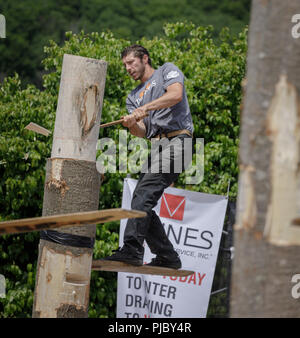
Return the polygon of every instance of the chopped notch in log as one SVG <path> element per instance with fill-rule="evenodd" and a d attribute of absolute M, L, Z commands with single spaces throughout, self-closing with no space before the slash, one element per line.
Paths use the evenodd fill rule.
<path fill-rule="evenodd" d="M 96 119 L 99 106 L 98 101 L 99 103 L 99 97 L 98 99 L 99 94 L 98 85 L 94 84 L 85 89 L 85 93 L 84 93 L 82 102 L 80 110 L 80 124 L 82 128 L 82 136 L 83 138 L 87 136 L 95 124 Z"/>
<path fill-rule="evenodd" d="M 58 181 L 58 180 L 53 178 L 53 179 L 50 180 L 46 182 L 46 186 L 49 190 L 52 186 L 53 187 L 60 191 L 61 195 L 64 196 L 67 190 L 69 190 L 65 181 L 65 180 Z"/>
<path fill-rule="evenodd" d="M 63 198 L 66 192 L 69 188 L 67 185 L 66 181 L 62 178 L 62 173 L 63 159 L 52 159 L 51 175 L 49 180 L 47 181 L 45 185 L 47 189 L 51 189 L 51 187 L 57 189 L 61 194 Z"/>

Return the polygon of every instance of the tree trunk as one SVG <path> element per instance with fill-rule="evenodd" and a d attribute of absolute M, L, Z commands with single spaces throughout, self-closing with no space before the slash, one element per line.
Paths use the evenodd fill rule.
<path fill-rule="evenodd" d="M 98 210 L 100 182 L 100 176 L 96 169 L 96 146 L 98 138 L 106 74 L 106 62 L 94 59 L 64 54 L 63 63 L 51 158 L 47 160 L 43 207 L 43 216 L 85 211 Z M 46 231 L 46 238 L 40 239 L 33 312 L 33 317 L 87 317 L 88 308 L 91 266 L 92 262 L 93 244 L 95 236 L 96 225 L 89 225 L 60 229 L 53 233 Z"/>
<path fill-rule="evenodd" d="M 292 36 L 293 23 L 292 18 L 299 10 L 299 0 L 253 0 L 252 4 L 249 37 L 247 69 L 247 76 L 242 111 L 239 160 L 240 168 L 237 214 L 234 237 L 235 245 L 231 291 L 231 317 L 300 317 L 299 302 L 292 297 L 292 276 L 299 273 L 300 241 L 300 227 L 292 224 L 292 220 L 300 216 L 299 147 L 300 132 L 299 128 L 300 98 L 300 40 Z"/>

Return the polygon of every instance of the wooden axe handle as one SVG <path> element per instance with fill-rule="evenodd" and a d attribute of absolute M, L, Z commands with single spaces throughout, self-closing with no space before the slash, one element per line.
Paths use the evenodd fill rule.
<path fill-rule="evenodd" d="M 124 120 L 122 119 L 114 121 L 108 123 L 102 124 L 101 123 L 100 128 L 106 127 L 118 124 L 122 122 Z"/>
<path fill-rule="evenodd" d="M 106 127 L 118 124 L 124 121 L 122 120 L 124 119 L 121 119 L 107 123 L 103 124 L 100 125 L 100 128 Z M 148 116 L 149 114 L 150 113 L 145 113 L 145 115 L 139 119 L 139 121 Z"/>

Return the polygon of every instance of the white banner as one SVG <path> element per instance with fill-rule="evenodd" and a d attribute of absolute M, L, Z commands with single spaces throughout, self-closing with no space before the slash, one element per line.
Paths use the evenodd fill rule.
<path fill-rule="evenodd" d="M 159 215 L 169 239 L 180 256 L 182 263 L 182 269 L 195 271 L 189 277 L 180 277 L 158 276 L 127 273 L 118 273 L 117 310 L 117 318 L 197 318 L 206 317 L 219 247 L 228 200 L 226 196 L 207 194 L 174 188 L 167 188 L 154 210 Z M 137 181 L 126 178 L 124 184 L 122 203 L 122 208 L 130 209 L 132 197 Z M 123 246 L 123 233 L 128 219 L 123 219 L 120 225 L 120 246 Z M 144 261 L 148 263 L 154 257 L 145 242 L 145 250 Z"/>

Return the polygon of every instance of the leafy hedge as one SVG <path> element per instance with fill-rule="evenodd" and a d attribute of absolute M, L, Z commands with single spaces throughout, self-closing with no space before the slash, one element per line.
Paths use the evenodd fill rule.
<path fill-rule="evenodd" d="M 21 82 L 18 75 L 4 79 L 0 89 L 0 220 L 14 219 L 41 215 L 44 184 L 46 158 L 50 157 L 52 139 L 23 129 L 32 120 L 50 130 L 54 129 L 55 115 L 63 57 L 65 53 L 107 60 L 108 67 L 102 116 L 102 122 L 109 122 L 127 113 L 125 107 L 127 93 L 137 85 L 126 73 L 120 59 L 122 49 L 132 43 L 125 40 L 117 39 L 110 33 L 73 34 L 67 31 L 65 44 L 61 47 L 52 41 L 44 48 L 46 56 L 42 63 L 47 72 L 43 80 L 44 90 L 42 91 L 31 85 L 21 90 Z M 237 162 L 239 127 L 239 110 L 241 99 L 241 81 L 245 74 L 247 35 L 246 29 L 236 37 L 232 37 L 226 28 L 222 30 L 217 44 L 212 38 L 213 27 L 199 27 L 187 23 L 165 24 L 165 37 L 148 40 L 144 38 L 138 42 L 150 50 L 154 68 L 168 61 L 175 63 L 185 74 L 187 92 L 195 128 L 195 137 L 205 137 L 205 164 L 204 179 L 200 185 L 184 186 L 184 173 L 178 180 L 176 187 L 217 194 L 226 194 L 228 184 L 230 180 L 230 198 L 235 200 L 237 193 L 237 181 L 238 169 Z M 20 235 L 5 235 L 0 238 L 0 273 L 6 277 L 6 297 L 0 300 L 0 317 L 31 317 L 39 234 L 34 232 Z M 89 317 L 115 317 L 116 299 L 116 274 L 105 272 L 92 272 Z M 125 174 L 116 173 L 112 174 L 107 173 L 101 187 L 99 209 L 121 207 L 121 195 Z M 118 246 L 119 221 L 97 226 L 97 234 L 94 255 L 96 259 L 105 256 Z M 118 131 L 122 126 L 102 129 L 99 137 L 108 137 L 118 140 Z"/>

